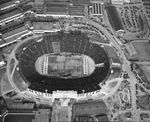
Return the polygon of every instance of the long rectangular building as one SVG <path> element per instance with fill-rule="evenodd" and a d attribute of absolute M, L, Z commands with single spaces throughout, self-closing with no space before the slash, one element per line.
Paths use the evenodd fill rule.
<path fill-rule="evenodd" d="M 5 14 L 2 14 L 0 17 L 0 22 L 4 22 L 5 21 L 19 16 L 22 15 L 21 10 L 17 9 L 13 9 L 15 10 L 9 12 Z"/>
<path fill-rule="evenodd" d="M 2 38 L 7 42 L 5 43 L 9 43 L 10 42 L 5 40 L 8 40 L 13 37 L 15 36 L 19 37 L 16 35 L 19 35 L 21 33 L 28 32 L 27 27 L 23 26 L 20 27 L 15 29 L 7 32 L 3 34 L 2 33 Z"/>
<path fill-rule="evenodd" d="M 4 9 L 5 8 L 16 4 L 14 3 L 19 0 L 11 0 L 13 1 L 3 2 L 5 3 L 0 3 L 0 10 Z"/>
<path fill-rule="evenodd" d="M 112 27 L 112 29 L 113 27 L 115 31 L 122 30 L 124 30 L 123 26 L 120 19 L 116 9 L 115 6 L 111 5 L 109 5 L 105 6 L 105 8 L 107 13 L 108 19 Z"/>

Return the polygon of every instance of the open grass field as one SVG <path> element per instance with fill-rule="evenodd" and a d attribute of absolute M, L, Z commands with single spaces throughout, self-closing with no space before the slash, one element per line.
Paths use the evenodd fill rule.
<path fill-rule="evenodd" d="M 137 58 L 141 61 L 150 61 L 150 43 L 148 42 L 134 42 L 132 43 L 134 47 L 137 52 Z"/>

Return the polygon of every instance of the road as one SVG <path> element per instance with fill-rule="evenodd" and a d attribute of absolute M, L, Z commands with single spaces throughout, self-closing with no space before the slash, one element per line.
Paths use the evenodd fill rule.
<path fill-rule="evenodd" d="M 107 35 L 108 38 L 111 42 L 116 48 L 120 54 L 121 59 L 122 57 L 123 62 L 124 62 L 122 67 L 124 72 L 125 70 L 128 74 L 130 78 L 131 95 L 132 99 L 132 109 L 133 119 L 135 122 L 139 122 L 139 110 L 137 110 L 136 103 L 136 98 L 137 100 L 136 95 L 136 90 L 135 86 L 136 82 L 136 79 L 130 68 L 130 62 L 127 60 L 123 50 L 121 49 L 121 45 L 118 44 L 120 43 L 118 43 L 116 38 L 113 38 L 113 34 L 112 36 L 104 27 L 97 23 L 91 20 L 87 20 L 87 22 L 95 26 L 101 30 L 105 35 Z"/>

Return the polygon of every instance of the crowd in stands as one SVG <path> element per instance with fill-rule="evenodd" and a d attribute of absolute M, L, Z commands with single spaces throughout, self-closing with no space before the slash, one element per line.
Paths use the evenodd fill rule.
<path fill-rule="evenodd" d="M 45 92 L 46 88 L 48 93 L 52 93 L 52 91 L 59 90 L 73 90 L 78 92 L 79 93 L 83 93 L 83 89 L 85 93 L 95 91 L 99 89 L 100 89 L 99 83 L 103 81 L 107 75 L 109 70 L 109 61 L 107 55 L 103 49 L 101 49 L 99 45 L 92 43 L 90 43 L 89 39 L 83 33 L 74 31 L 76 32 L 70 32 L 70 34 L 66 34 L 62 32 L 59 32 L 59 34 L 55 35 L 44 36 L 44 38 L 42 42 L 36 42 L 29 45 L 22 53 L 20 57 L 20 64 L 19 62 L 20 71 L 24 79 L 28 82 L 30 82 L 30 84 L 29 88 L 30 88 L 37 91 Z M 49 53 L 53 53 L 52 42 L 54 42 L 57 41 L 60 43 L 60 48 L 61 52 L 67 52 L 83 54 L 87 55 L 92 58 L 95 62 L 96 64 L 104 62 L 105 66 L 101 68 L 96 68 L 93 74 L 87 77 L 80 78 L 76 79 L 62 79 L 56 78 L 56 79 L 39 75 L 35 69 L 34 65 L 37 58 L 41 56 L 42 55 Z"/>

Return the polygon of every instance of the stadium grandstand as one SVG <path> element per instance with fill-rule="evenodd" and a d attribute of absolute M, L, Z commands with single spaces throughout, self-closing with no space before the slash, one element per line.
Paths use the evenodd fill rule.
<path fill-rule="evenodd" d="M 109 70 L 109 60 L 104 50 L 98 45 L 90 42 L 88 38 L 84 33 L 78 32 L 74 31 L 76 32 L 70 32 L 70 34 L 67 34 L 60 32 L 57 34 L 45 35 L 42 40 L 42 41 L 38 42 L 34 42 L 30 43 L 27 47 L 23 48 L 22 52 L 17 52 L 17 59 L 20 61 L 19 66 L 19 72 L 25 81 L 29 83 L 29 88 L 36 91 L 45 92 L 46 88 L 48 91 L 46 92 L 51 93 L 57 90 L 73 90 L 79 92 L 77 93 L 82 93 L 84 89 L 85 93 L 94 91 L 100 89 L 99 83 L 100 83 L 105 79 L 108 74 Z M 76 78 L 57 78 L 44 76 L 39 74 L 35 68 L 35 63 L 37 59 L 41 56 L 46 54 L 53 53 L 58 55 L 63 52 L 67 52 L 77 54 L 83 54 L 88 56 L 94 60 L 95 64 L 97 64 L 104 63 L 104 67 L 97 67 L 91 75 L 84 77 Z"/>

